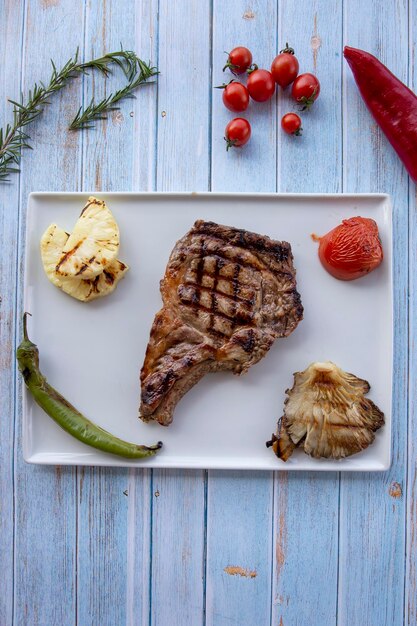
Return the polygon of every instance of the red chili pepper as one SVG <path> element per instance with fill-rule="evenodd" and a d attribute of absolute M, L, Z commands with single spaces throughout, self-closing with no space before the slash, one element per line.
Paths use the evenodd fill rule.
<path fill-rule="evenodd" d="M 417 183 L 417 96 L 391 72 L 375 57 L 365 51 L 346 46 L 344 50 L 344 55 L 351 69 L 360 92 L 369 110 L 402 161 L 412 179 Z"/>

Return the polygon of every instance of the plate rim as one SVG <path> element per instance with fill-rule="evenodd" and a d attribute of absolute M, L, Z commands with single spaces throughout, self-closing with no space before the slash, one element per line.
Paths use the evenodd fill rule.
<path fill-rule="evenodd" d="M 308 468 L 296 465 L 280 464 L 276 467 L 251 467 L 234 464 L 216 464 L 185 462 L 176 462 L 168 464 L 154 464 L 156 457 L 152 457 L 139 461 L 108 455 L 109 463 L 104 459 L 87 459 L 94 456 L 95 451 L 86 446 L 87 453 L 49 453 L 31 451 L 31 426 L 28 413 L 29 392 L 21 379 L 22 391 L 22 453 L 24 461 L 29 464 L 39 465 L 105 467 L 132 467 L 139 469 L 191 470 L 195 469 L 276 472 L 346 472 L 350 473 L 377 472 L 386 472 L 391 468 L 392 457 L 393 377 L 393 370 L 395 355 L 395 296 L 393 280 L 394 252 L 393 204 L 391 195 L 384 192 L 338 192 L 334 193 L 306 192 L 301 193 L 212 191 L 197 191 L 33 191 L 29 193 L 27 201 L 24 246 L 23 278 L 22 283 L 23 297 L 21 301 L 25 312 L 27 305 L 27 286 L 29 259 L 27 252 L 30 238 L 31 213 L 34 211 L 33 202 L 44 197 L 57 197 L 84 198 L 92 195 L 109 198 L 113 196 L 130 197 L 199 198 L 239 197 L 243 198 L 288 199 L 337 199 L 344 198 L 375 199 L 384 203 L 384 209 L 389 214 L 390 255 L 389 278 L 391 348 L 389 373 L 391 394 L 388 407 L 390 418 L 383 428 L 388 428 L 389 447 L 387 459 L 361 469 L 337 466 L 347 459 L 335 460 L 325 460 L 326 467 L 319 461 L 316 467 Z M 332 463 L 332 467 L 327 467 L 327 463 Z M 21 315 L 18 319 L 20 324 Z"/>

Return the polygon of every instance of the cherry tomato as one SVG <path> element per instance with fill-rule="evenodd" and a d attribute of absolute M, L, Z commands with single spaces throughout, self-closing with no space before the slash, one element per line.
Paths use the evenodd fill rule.
<path fill-rule="evenodd" d="M 252 62 L 252 54 L 248 48 L 241 46 L 234 48 L 228 55 L 227 62 L 223 69 L 224 72 L 228 67 L 233 74 L 241 74 L 245 73 L 247 69 L 251 66 Z"/>
<path fill-rule="evenodd" d="M 230 110 L 236 112 L 242 112 L 246 110 L 248 106 L 249 102 L 249 94 L 248 90 L 245 85 L 234 81 L 232 81 L 227 85 L 218 88 L 223 88 L 223 95 L 222 97 L 224 105 Z"/>
<path fill-rule="evenodd" d="M 247 88 L 252 99 L 258 102 L 263 102 L 269 100 L 275 92 L 275 82 L 270 72 L 263 69 L 256 69 L 250 72 L 247 83 Z"/>
<path fill-rule="evenodd" d="M 302 134 L 301 119 L 297 114 L 293 113 L 287 113 L 282 117 L 281 124 L 282 129 L 288 134 L 292 134 L 298 136 Z"/>
<path fill-rule="evenodd" d="M 233 147 L 240 147 L 244 145 L 249 141 L 251 134 L 251 127 L 249 123 L 246 119 L 242 118 L 235 118 L 229 122 L 226 127 L 225 132 L 226 149 Z"/>
<path fill-rule="evenodd" d="M 271 73 L 275 81 L 281 88 L 285 89 L 288 85 L 294 81 L 298 74 L 299 70 L 299 64 L 298 60 L 294 55 L 294 50 L 288 47 L 288 42 L 286 46 L 274 60 L 271 66 Z"/>
<path fill-rule="evenodd" d="M 383 252 L 376 222 L 372 219 L 360 217 L 354 217 L 346 220 L 321 238 L 312 237 L 319 241 L 319 258 L 325 269 L 333 276 L 338 279 L 347 281 L 362 277 L 380 265 L 383 259 Z"/>
<path fill-rule="evenodd" d="M 295 80 L 292 87 L 292 97 L 299 103 L 303 105 L 302 110 L 308 109 L 318 97 L 320 92 L 320 84 L 317 78 L 312 74 L 306 73 L 298 76 Z"/>

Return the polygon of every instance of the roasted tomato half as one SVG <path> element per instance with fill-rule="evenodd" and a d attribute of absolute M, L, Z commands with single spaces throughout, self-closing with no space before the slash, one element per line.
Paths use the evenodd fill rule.
<path fill-rule="evenodd" d="M 367 274 L 380 265 L 383 259 L 383 251 L 376 222 L 371 218 L 353 217 L 346 220 L 322 237 L 313 236 L 314 240 L 319 241 L 319 258 L 325 269 L 333 276 L 338 279 L 347 281 L 359 278 Z"/>

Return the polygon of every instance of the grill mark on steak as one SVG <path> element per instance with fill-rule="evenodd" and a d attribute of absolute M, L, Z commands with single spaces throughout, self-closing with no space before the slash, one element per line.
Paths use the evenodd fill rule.
<path fill-rule="evenodd" d="M 253 296 L 251 299 L 240 296 L 234 293 L 231 295 L 220 289 L 218 284 L 217 286 L 216 294 L 223 297 L 228 300 L 232 302 L 241 303 L 247 305 L 248 307 L 253 306 L 255 298 Z M 201 293 L 212 293 L 213 289 L 205 286 L 199 285 L 199 298 Z M 185 287 L 195 288 L 196 284 L 195 282 L 189 281 L 188 280 L 183 283 Z M 231 280 L 230 284 L 234 285 Z M 235 288 L 233 285 L 233 290 Z"/>
<path fill-rule="evenodd" d="M 211 307 L 205 306 L 201 304 L 199 295 L 201 295 L 201 290 L 192 290 L 191 294 L 187 299 L 187 295 L 184 291 L 182 284 L 179 288 L 179 294 L 182 305 L 192 307 L 194 311 L 200 311 L 210 314 L 210 320 L 209 327 L 210 331 L 214 325 L 215 317 L 217 316 L 223 319 L 228 320 L 236 324 L 243 324 L 241 323 L 251 324 L 253 320 L 253 314 L 249 311 L 240 310 L 238 314 L 236 311 L 235 315 L 229 315 L 218 310 L 218 306 L 217 297 L 213 302 L 213 298 L 216 294 L 207 290 L 211 295 Z"/>
<path fill-rule="evenodd" d="M 235 260 L 235 252 L 224 247 L 225 244 L 230 247 L 230 242 L 226 242 L 222 239 L 218 239 L 218 243 L 223 247 L 220 249 L 210 250 L 206 250 L 207 254 L 211 256 L 220 258 L 224 261 L 229 263 Z M 245 259 L 241 258 L 238 263 L 243 267 L 253 271 L 260 271 L 261 267 L 256 265 Z M 214 236 L 210 239 L 216 239 Z"/>
<path fill-rule="evenodd" d="M 250 273 L 241 264 L 227 260 L 216 254 L 212 254 L 204 259 L 204 269 L 200 259 L 193 259 L 190 264 L 190 268 L 185 272 L 183 284 L 193 286 L 197 285 L 203 290 L 209 290 L 210 292 L 215 289 L 219 294 L 231 297 L 233 299 L 244 301 L 253 304 L 255 300 L 255 291 L 259 286 L 259 280 L 252 280 L 259 275 L 259 269 L 251 267 L 254 271 Z"/>
<path fill-rule="evenodd" d="M 215 314 L 218 314 L 217 307 L 217 298 L 216 291 L 218 282 L 219 264 L 219 260 L 217 256 L 215 259 L 215 265 L 213 275 L 213 289 L 211 293 L 211 312 L 210 316 L 209 329 L 213 329 L 214 325 Z"/>
<path fill-rule="evenodd" d="M 196 283 L 202 284 L 204 275 L 213 278 L 221 278 L 224 280 L 229 280 L 233 283 L 237 278 L 242 268 L 246 268 L 254 272 L 259 272 L 260 268 L 235 254 L 229 258 L 227 255 L 228 252 L 226 248 L 225 254 L 217 252 L 210 252 L 204 259 L 199 259 L 198 266 L 200 265 L 200 261 L 203 260 L 202 268 L 197 272 L 196 270 Z M 233 269 L 230 276 L 221 271 L 229 266 L 233 267 Z M 235 265 L 239 265 L 238 273 L 235 278 Z M 213 272 L 211 270 L 209 261 L 214 261 Z"/>
<path fill-rule="evenodd" d="M 201 285 L 202 280 L 204 272 L 205 259 L 201 255 L 198 261 L 196 272 L 196 284 Z M 197 290 L 196 295 L 196 303 L 195 303 L 197 306 L 200 299 L 200 292 L 201 291 Z M 202 254 L 202 250 L 201 253 Z"/>
<path fill-rule="evenodd" d="M 233 286 L 234 311 L 235 316 L 236 315 L 237 305 L 237 301 L 239 297 L 238 295 L 239 289 L 239 283 L 238 281 L 241 267 L 239 263 L 236 263 L 235 265 L 232 282 Z M 235 323 L 233 323 L 233 326 L 235 326 Z"/>
<path fill-rule="evenodd" d="M 220 278 L 221 271 L 232 263 L 218 255 L 211 255 L 198 259 L 194 274 L 187 271 L 185 275 L 185 281 L 178 287 L 178 293 L 181 303 L 186 306 L 193 306 L 195 313 L 199 310 L 209 314 L 209 320 L 206 329 L 210 333 L 215 327 L 216 317 L 232 321 L 230 331 L 238 324 L 252 324 L 253 315 L 252 311 L 255 300 L 255 293 L 252 288 L 253 295 L 251 300 L 239 298 L 238 293 L 240 286 L 238 280 L 241 269 L 239 263 L 233 263 L 233 273 L 229 278 L 227 275 Z M 219 282 L 224 285 L 231 284 L 232 295 L 219 290 Z M 225 336 L 230 336 L 231 332 L 220 332 Z M 211 287 L 202 286 L 203 281 Z M 195 281 L 189 280 L 195 276 Z M 195 265 L 191 261 L 191 266 Z"/>
<path fill-rule="evenodd" d="M 238 374 L 244 373 L 264 356 L 276 338 L 290 335 L 302 318 L 303 308 L 296 287 L 295 272 L 292 261 L 291 246 L 285 242 L 274 241 L 265 236 L 209 222 L 197 221 L 189 232 L 177 242 L 172 251 L 165 274 L 160 284 L 163 307 L 155 316 L 140 378 L 142 387 L 140 417 L 145 421 L 155 420 L 164 425 L 169 425 L 176 405 L 183 395 L 207 373 L 222 370 L 230 370 Z"/>

